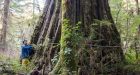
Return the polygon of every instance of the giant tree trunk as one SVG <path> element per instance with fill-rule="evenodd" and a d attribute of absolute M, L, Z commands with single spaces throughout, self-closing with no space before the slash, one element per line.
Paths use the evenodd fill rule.
<path fill-rule="evenodd" d="M 48 67 L 44 67 L 40 66 L 44 69 L 42 70 L 47 70 L 51 71 L 51 74 L 62 74 L 67 75 L 71 74 L 73 75 L 78 73 L 80 75 L 91 75 L 94 73 L 103 73 L 105 67 L 106 68 L 112 68 L 109 66 L 115 63 L 118 63 L 124 59 L 123 56 L 123 52 L 121 48 L 120 41 L 120 36 L 116 28 L 110 12 L 110 8 L 107 0 L 47 0 L 43 15 L 40 19 L 39 23 L 36 28 L 33 36 L 31 42 L 37 45 L 42 44 L 41 48 L 37 51 L 35 55 L 38 59 L 42 58 L 46 61 L 40 61 L 44 63 L 41 64 Z M 60 54 L 58 60 L 56 64 L 52 64 L 51 60 L 56 54 Z M 44 54 L 41 57 L 40 54 Z"/>

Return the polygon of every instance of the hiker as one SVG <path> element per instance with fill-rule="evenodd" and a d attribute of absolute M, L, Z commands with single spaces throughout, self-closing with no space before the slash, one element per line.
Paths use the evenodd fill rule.
<path fill-rule="evenodd" d="M 29 64 L 29 60 L 33 52 L 32 46 L 30 44 L 29 45 L 27 40 L 26 39 L 25 41 L 24 39 L 23 44 L 21 47 L 21 52 L 20 59 L 20 63 L 23 65 L 28 65 Z"/>

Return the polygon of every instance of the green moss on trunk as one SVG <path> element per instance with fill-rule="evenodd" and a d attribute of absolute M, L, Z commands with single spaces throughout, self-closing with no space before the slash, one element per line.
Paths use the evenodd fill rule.
<path fill-rule="evenodd" d="M 68 74 L 76 71 L 76 67 L 75 56 L 75 50 L 74 45 L 75 47 L 74 42 L 72 38 L 73 36 L 73 29 L 72 25 L 70 25 L 69 21 L 65 19 L 64 18 L 62 26 L 61 39 L 60 43 L 61 45 L 60 55 L 58 63 L 57 63 L 52 72 L 56 74 L 57 73 L 61 73 L 63 75 L 68 75 Z"/>

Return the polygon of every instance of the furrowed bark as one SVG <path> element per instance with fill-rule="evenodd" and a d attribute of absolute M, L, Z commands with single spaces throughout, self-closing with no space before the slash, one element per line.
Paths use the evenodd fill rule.
<path fill-rule="evenodd" d="M 48 11 L 42 14 L 46 16 L 44 16 L 44 19 L 43 16 L 41 21 L 44 23 L 40 23 L 34 33 L 36 35 L 31 39 L 35 39 L 31 41 L 36 45 L 42 44 L 43 46 L 41 53 L 44 55 L 38 58 L 43 58 L 45 66 L 46 66 L 45 70 L 49 69 L 48 74 L 51 70 L 50 74 L 55 74 L 53 75 L 60 74 L 68 75 L 70 74 L 75 75 L 73 74 L 84 75 L 90 75 L 94 74 L 103 73 L 105 67 L 109 69 L 109 66 L 120 62 L 124 59 L 123 52 L 121 48 L 121 41 L 120 36 L 116 28 L 112 17 L 110 12 L 110 8 L 108 2 L 108 0 L 50 0 L 50 3 L 48 7 Z M 54 58 L 55 54 L 59 55 L 58 60 L 56 64 L 52 64 L 52 59 Z M 81 41 L 75 41 L 75 39 L 79 40 L 81 38 L 79 37 L 83 37 Z M 73 29 L 77 28 L 77 24 L 79 25 L 77 31 Z M 75 34 L 80 36 L 75 37 Z M 44 10 L 46 10 L 45 7 Z"/>

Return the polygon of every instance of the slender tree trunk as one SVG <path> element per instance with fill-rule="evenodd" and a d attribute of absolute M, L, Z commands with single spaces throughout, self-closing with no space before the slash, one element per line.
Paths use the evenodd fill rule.
<path fill-rule="evenodd" d="M 138 14 L 140 13 L 139 6 L 139 1 L 137 0 L 135 0 L 136 4 L 137 15 Z"/>
<path fill-rule="evenodd" d="M 135 42 L 135 46 L 136 58 L 137 60 L 139 57 L 139 50 L 138 45 L 139 47 L 140 42 L 137 41 L 140 39 L 139 36 L 140 38 L 140 26 L 139 24 L 137 34 L 134 40 Z M 139 1 L 137 0 L 135 0 L 136 4 L 137 15 L 139 15 L 140 14 L 139 5 Z"/>
<path fill-rule="evenodd" d="M 8 23 L 9 17 L 8 19 L 9 15 L 9 10 L 10 0 L 4 0 L 4 6 L 3 19 L 3 26 L 2 30 L 3 34 L 2 38 L 4 38 L 2 40 L 4 41 L 2 41 L 5 49 L 6 46 L 6 36 Z"/>
<path fill-rule="evenodd" d="M 39 12 L 41 12 L 40 5 L 38 0 L 36 0 L 36 5 Z"/>

